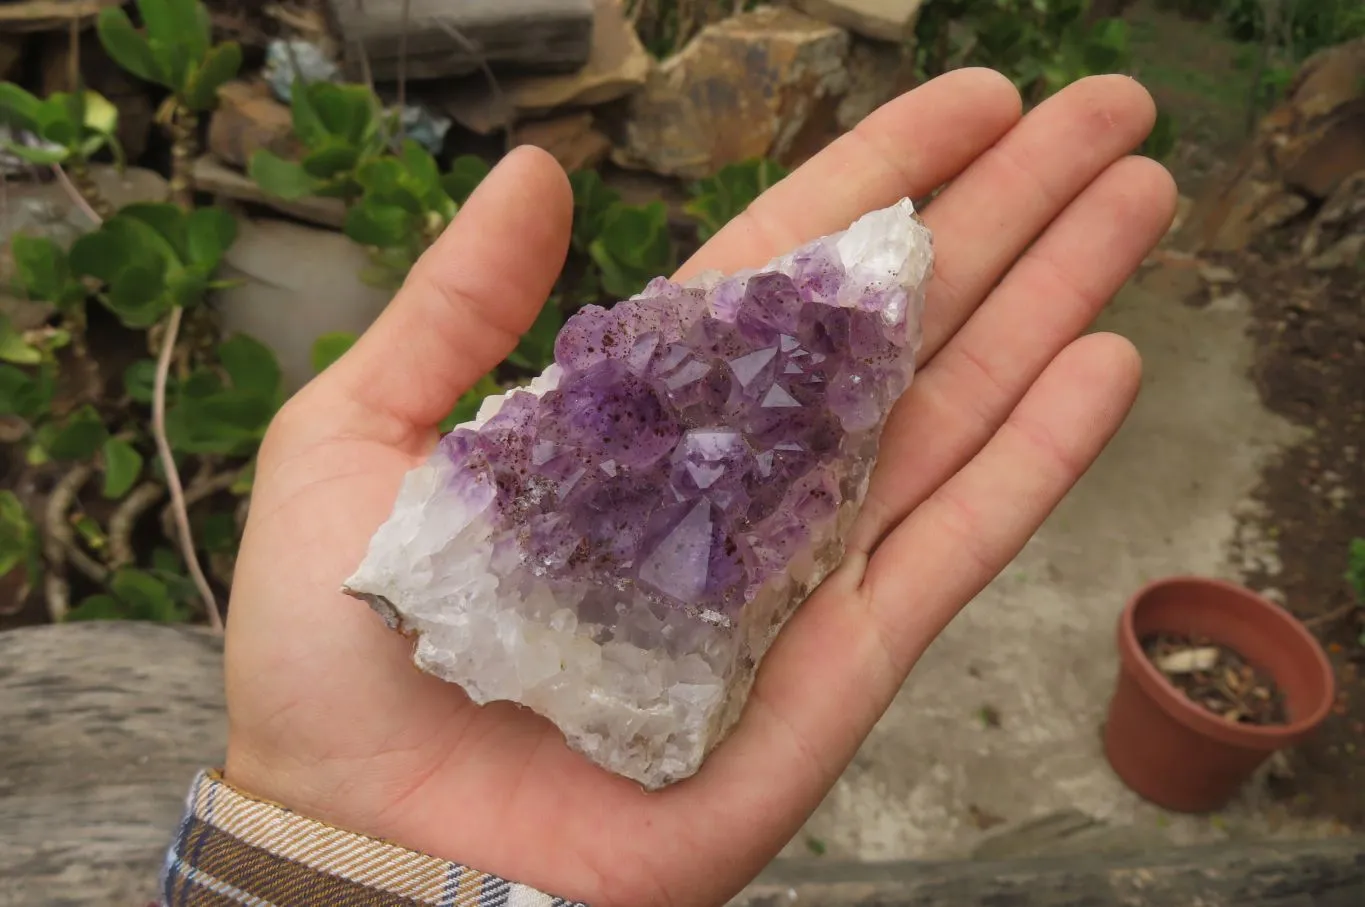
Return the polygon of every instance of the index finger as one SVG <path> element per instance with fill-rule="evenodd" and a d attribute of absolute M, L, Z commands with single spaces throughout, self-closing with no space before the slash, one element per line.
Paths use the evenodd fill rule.
<path fill-rule="evenodd" d="M 710 268 L 726 272 L 761 265 L 801 244 L 842 229 L 867 212 L 890 205 L 904 197 L 919 199 L 957 175 L 1012 128 L 1022 115 L 1020 96 L 1009 79 L 990 69 L 965 68 L 944 74 L 885 104 L 769 190 L 721 230 L 679 269 L 675 278 L 682 281 Z"/>

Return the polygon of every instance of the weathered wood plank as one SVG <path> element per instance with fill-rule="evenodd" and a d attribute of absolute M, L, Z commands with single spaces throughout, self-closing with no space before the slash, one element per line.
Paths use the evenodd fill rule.
<path fill-rule="evenodd" d="M 199 768 L 221 763 L 227 733 L 221 678 L 221 640 L 202 630 L 147 624 L 91 623 L 20 629 L 0 634 L 0 881 L 0 907 L 113 907 L 145 904 L 154 894 L 156 877 L 191 779 Z"/>
<path fill-rule="evenodd" d="M 146 624 L 96 622 L 0 632 L 0 907 L 140 907 L 153 896 L 156 876 L 190 779 L 199 768 L 221 763 L 225 739 L 220 640 L 203 631 Z M 1245 843 L 1120 855 L 1085 854 L 1058 858 L 942 863 L 838 864 L 818 860 L 775 863 L 729 907 L 1195 907 L 1362 907 L 1365 903 L 1365 836 L 1317 841 Z"/>
<path fill-rule="evenodd" d="M 1298 842 L 1233 842 L 1196 848 L 1174 848 L 1129 855 L 1078 855 L 1061 858 L 933 863 L 902 862 L 875 864 L 778 861 L 727 907 L 1362 907 L 1365 903 L 1365 835 Z"/>
<path fill-rule="evenodd" d="M 416 79 L 432 79 L 475 72 L 481 62 L 543 72 L 569 72 L 584 66 L 590 55 L 594 15 L 593 0 L 464 0 L 455 4 L 446 0 L 328 0 L 330 15 L 345 42 L 348 66 L 358 70 L 361 64 L 355 49 L 363 47 L 373 78 L 383 81 L 398 78 L 400 55 L 406 55 L 405 76 Z"/>

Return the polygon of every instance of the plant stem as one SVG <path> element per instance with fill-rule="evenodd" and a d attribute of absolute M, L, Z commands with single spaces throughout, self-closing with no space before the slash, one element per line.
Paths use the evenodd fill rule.
<path fill-rule="evenodd" d="M 141 484 L 125 497 L 109 520 L 108 530 L 109 540 L 108 546 L 109 552 L 108 561 L 113 570 L 132 565 L 136 559 L 132 541 L 132 535 L 141 516 L 161 498 L 163 490 L 159 484 L 152 480 Z"/>
<path fill-rule="evenodd" d="M 47 564 L 45 579 L 45 597 L 50 618 L 55 624 L 64 620 L 70 609 L 70 586 L 66 576 L 66 566 L 68 555 L 74 548 L 71 529 L 66 516 L 79 490 L 91 476 L 93 469 L 87 464 L 78 464 L 65 474 L 50 491 L 44 515 L 44 554 Z"/>
<path fill-rule="evenodd" d="M 168 317 L 156 368 L 153 396 L 153 433 L 170 494 L 183 557 L 202 600 L 210 624 L 214 630 L 222 632 L 223 620 L 211 588 L 199 562 L 191 530 L 183 489 L 167 436 L 165 423 L 166 405 L 166 391 L 171 363 L 183 313 L 183 308 L 174 307 Z"/>
<path fill-rule="evenodd" d="M 165 425 L 167 384 L 184 310 L 177 305 L 168 316 L 158 355 L 153 394 L 153 434 L 170 495 L 182 555 L 201 598 L 211 627 L 220 633 L 223 629 L 223 620 L 211 588 L 198 559 L 181 481 L 167 435 Z M 171 114 L 172 154 L 170 188 L 172 200 L 187 212 L 193 208 L 193 190 L 191 172 L 196 142 L 197 116 L 178 103 Z"/>

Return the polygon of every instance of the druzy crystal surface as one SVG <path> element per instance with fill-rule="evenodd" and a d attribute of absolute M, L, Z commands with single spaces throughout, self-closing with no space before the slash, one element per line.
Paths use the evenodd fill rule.
<path fill-rule="evenodd" d="M 863 499 L 886 415 L 912 379 L 925 286 L 932 270 L 931 236 L 906 199 L 750 272 L 704 275 L 685 285 L 657 277 L 642 293 L 611 308 L 586 306 L 567 321 L 557 338 L 554 363 L 530 385 L 486 400 L 476 419 L 446 434 L 429 460 L 406 475 L 391 515 L 372 537 L 367 555 L 344 589 L 368 602 L 392 625 L 417 638 L 413 657 L 421 669 L 460 685 L 477 704 L 510 699 L 557 724 L 570 745 L 600 765 L 653 789 L 692 775 L 740 715 L 758 664 L 785 620 L 843 556 L 843 536 Z"/>

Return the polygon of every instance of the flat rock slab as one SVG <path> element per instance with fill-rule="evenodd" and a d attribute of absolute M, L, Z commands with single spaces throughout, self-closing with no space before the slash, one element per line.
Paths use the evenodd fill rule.
<path fill-rule="evenodd" d="M 0 634 L 0 880 L 0 907 L 109 907 L 146 904 L 154 894 L 160 865 L 181 812 L 190 781 L 200 768 L 222 764 L 226 738 L 220 639 L 205 630 L 135 622 L 92 622 L 18 629 Z"/>
<path fill-rule="evenodd" d="M 406 56 L 405 76 L 414 79 L 431 79 L 473 73 L 482 63 L 543 72 L 570 72 L 588 63 L 592 42 L 595 0 L 462 0 L 457 4 L 442 0 L 405 0 L 394 0 L 327 0 L 329 11 L 347 47 L 348 66 L 359 69 L 359 58 L 352 58 L 358 47 L 363 49 L 374 79 L 383 81 L 398 78 L 401 57 Z"/>
<path fill-rule="evenodd" d="M 903 41 L 909 37 L 924 0 L 796 0 L 795 6 L 811 15 L 866 37 L 891 42 Z"/>

